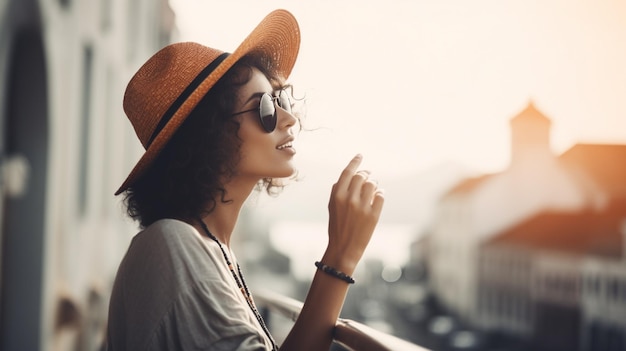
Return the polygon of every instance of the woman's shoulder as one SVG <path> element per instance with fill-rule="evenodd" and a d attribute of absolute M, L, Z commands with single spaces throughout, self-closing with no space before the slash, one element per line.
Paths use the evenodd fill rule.
<path fill-rule="evenodd" d="M 201 240 L 201 236 L 195 228 L 189 224 L 183 221 L 175 219 L 162 219 L 153 223 L 138 233 L 133 239 L 133 244 L 140 242 L 145 242 L 157 244 L 164 244 L 169 245 L 177 243 L 179 244 L 196 243 Z"/>
<path fill-rule="evenodd" d="M 144 260 L 148 260 L 152 259 L 161 261 L 166 258 L 173 264 L 186 262 L 190 258 L 193 260 L 205 260 L 207 257 L 207 253 L 212 253 L 213 249 L 193 226 L 185 222 L 174 219 L 163 219 L 155 222 L 138 233 L 132 240 L 129 250 L 129 254 L 135 256 L 141 256 Z"/>
<path fill-rule="evenodd" d="M 172 233 L 176 234 L 181 233 L 197 233 L 197 230 L 191 225 L 181 220 L 169 218 L 165 218 L 156 221 L 147 227 L 142 230 L 139 234 L 148 233 Z"/>
<path fill-rule="evenodd" d="M 218 250 L 211 243 L 204 239 L 194 227 L 182 221 L 173 219 L 164 219 L 153 223 L 140 232 L 133 238 L 122 265 L 128 270 L 133 271 L 136 276 L 145 274 L 149 276 L 155 274 L 154 270 L 158 271 L 158 276 L 165 277 L 169 276 L 173 279 L 200 279 L 205 268 L 221 257 Z M 182 277 L 191 273 L 193 277 Z"/>

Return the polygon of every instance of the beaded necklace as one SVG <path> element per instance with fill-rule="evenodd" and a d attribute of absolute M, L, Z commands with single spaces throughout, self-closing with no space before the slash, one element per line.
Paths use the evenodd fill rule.
<path fill-rule="evenodd" d="M 204 221 L 198 220 L 202 227 L 207 237 L 208 237 L 217 243 L 222 253 L 228 267 L 238 287 L 246 300 L 248 305 L 254 314 L 259 323 L 272 344 L 272 350 L 276 351 L 278 350 L 277 346 L 255 304 L 245 281 L 239 264 L 237 262 L 237 270 L 238 274 L 235 272 L 233 264 L 231 263 L 225 250 L 220 242 L 209 230 Z"/>

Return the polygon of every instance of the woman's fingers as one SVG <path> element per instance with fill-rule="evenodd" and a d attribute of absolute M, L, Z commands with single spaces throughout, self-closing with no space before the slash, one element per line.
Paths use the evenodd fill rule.
<path fill-rule="evenodd" d="M 347 190 L 350 193 L 358 195 L 359 194 L 363 184 L 367 181 L 369 176 L 369 172 L 365 171 L 357 171 L 352 177 L 349 186 Z"/>
<path fill-rule="evenodd" d="M 375 192 L 373 201 L 372 202 L 372 208 L 377 218 L 380 216 L 383 207 L 384 201 L 384 193 L 383 189 L 377 189 Z"/>
<path fill-rule="evenodd" d="M 360 196 L 362 200 L 363 201 L 369 204 L 371 204 L 373 200 L 375 192 L 376 192 L 377 188 L 377 184 L 375 181 L 368 179 L 363 184 L 361 188 L 361 191 Z"/>
<path fill-rule="evenodd" d="M 382 198 L 382 192 L 379 192 L 377 182 L 369 178 L 370 172 L 366 170 L 357 170 L 360 165 L 363 157 L 359 154 L 353 158 L 342 172 L 338 181 L 333 187 L 333 191 L 338 199 L 349 200 L 356 204 L 358 203 L 364 205 L 373 205 L 377 194 Z"/>
<path fill-rule="evenodd" d="M 371 179 L 369 171 L 358 170 L 362 160 L 361 156 L 357 155 L 349 163 L 340 176 L 338 181 L 334 184 L 329 203 L 329 252 L 333 255 L 337 255 L 342 261 L 348 262 L 351 267 L 358 262 L 370 240 L 382 210 L 384 199 L 383 194 L 376 181 Z"/>
<path fill-rule="evenodd" d="M 357 171 L 358 168 L 361 163 L 362 159 L 362 155 L 357 154 L 349 163 L 344 169 L 341 174 L 336 184 L 336 191 L 347 191 L 349 187 L 353 177 Z"/>

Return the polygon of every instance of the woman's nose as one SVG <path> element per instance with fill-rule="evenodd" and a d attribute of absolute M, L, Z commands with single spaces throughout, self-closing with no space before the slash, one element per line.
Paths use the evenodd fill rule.
<path fill-rule="evenodd" d="M 290 128 L 294 126 L 298 121 L 298 120 L 293 114 L 289 112 L 284 109 L 277 106 L 278 121 L 277 122 L 280 129 Z"/>

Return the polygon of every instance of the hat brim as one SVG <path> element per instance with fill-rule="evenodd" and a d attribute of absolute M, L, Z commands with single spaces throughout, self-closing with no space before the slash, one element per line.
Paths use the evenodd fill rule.
<path fill-rule="evenodd" d="M 300 44 L 300 33 L 298 24 L 294 16 L 286 10 L 275 10 L 266 16 L 232 53 L 221 62 L 198 86 L 180 106 L 169 121 L 154 139 L 115 194 L 118 195 L 130 187 L 150 166 L 167 143 L 197 105 L 207 93 L 227 71 L 243 57 L 247 55 L 259 55 L 267 58 L 271 66 L 270 70 L 284 79 L 288 78 L 296 61 Z"/>

